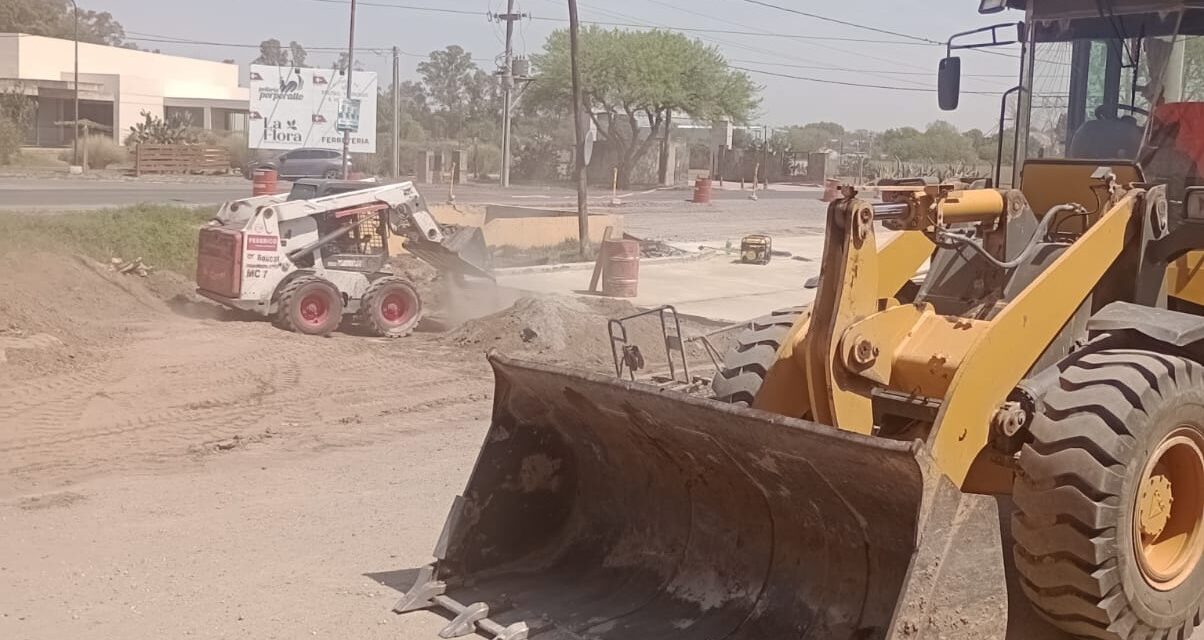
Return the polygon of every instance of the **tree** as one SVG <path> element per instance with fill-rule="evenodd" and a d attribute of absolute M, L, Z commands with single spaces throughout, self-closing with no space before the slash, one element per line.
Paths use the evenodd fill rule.
<path fill-rule="evenodd" d="M 17 32 L 50 37 L 72 39 L 75 32 L 75 19 L 73 7 L 68 0 L 0 0 L 0 32 L 11 33 Z M 124 27 L 108 12 L 100 12 L 81 9 L 79 15 L 79 39 L 83 42 L 126 47 Z"/>
<path fill-rule="evenodd" d="M 348 55 L 348 51 L 341 51 L 336 62 L 332 63 L 331 68 L 340 72 L 345 72 L 347 68 Z M 361 60 L 357 58 L 354 67 L 355 71 L 363 71 L 364 68 Z"/>
<path fill-rule="evenodd" d="M 296 41 L 290 41 L 289 46 L 289 51 L 291 66 L 296 67 L 304 67 L 306 62 L 307 54 L 303 46 Z"/>
<path fill-rule="evenodd" d="M 745 122 L 759 103 L 756 94 L 758 89 L 744 73 L 731 69 L 717 50 L 678 33 L 663 31 L 620 31 L 589 27 L 580 33 L 581 56 L 579 61 L 584 95 L 599 133 L 599 139 L 616 152 L 620 185 L 628 186 L 632 169 L 659 140 L 674 114 L 685 114 L 698 120 L 709 121 L 727 117 L 738 123 Z M 540 78 L 528 91 L 524 99 L 546 112 L 566 112 L 571 104 L 569 44 L 567 31 L 557 31 L 550 35 L 541 54 L 533 57 Z"/>
<path fill-rule="evenodd" d="M 453 45 L 430 53 L 428 59 L 418 64 L 417 69 L 422 78 L 423 88 L 430 104 L 432 130 L 438 137 L 449 138 L 471 137 L 492 139 L 498 136 L 501 107 L 499 84 L 496 79 L 476 66 L 469 53 L 459 46 Z"/>
<path fill-rule="evenodd" d="M 260 42 L 260 55 L 251 64 L 256 64 L 281 67 L 305 67 L 307 53 L 303 46 L 296 41 L 291 41 L 286 49 L 278 39 L 273 38 Z"/>
<path fill-rule="evenodd" d="M 812 152 L 835 146 L 839 148 L 839 142 L 846 134 L 844 127 L 836 123 L 821 121 L 798 126 L 788 127 L 785 134 L 788 139 L 790 150 L 800 152 Z"/>
<path fill-rule="evenodd" d="M 280 40 L 273 38 L 261 42 L 259 46 L 260 48 L 260 54 L 251 64 L 275 66 L 288 66 L 288 54 L 283 51 Z"/>
<path fill-rule="evenodd" d="M 976 162 L 980 157 L 970 138 L 964 136 L 950 123 L 938 120 L 932 123 L 922 132 L 912 127 L 906 127 L 884 131 L 881 137 L 881 144 L 885 154 L 904 161 L 963 162 Z"/>

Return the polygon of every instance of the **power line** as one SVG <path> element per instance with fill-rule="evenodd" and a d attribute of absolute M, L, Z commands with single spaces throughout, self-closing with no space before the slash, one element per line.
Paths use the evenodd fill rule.
<path fill-rule="evenodd" d="M 768 37 L 802 40 L 816 40 L 913 46 L 917 45 L 926 46 L 934 43 L 835 36 L 821 36 L 789 33 L 749 31 L 726 29 L 692 28 L 688 27 L 673 27 L 672 30 L 685 32 L 743 36 Z M 423 11 L 427 12 L 480 17 L 488 14 L 476 11 L 378 2 L 359 2 L 363 6 L 401 10 Z M 602 26 L 636 28 L 646 28 L 646 25 L 636 23 L 592 20 L 580 20 L 584 24 Z M 529 20 L 547 22 L 568 23 L 567 18 L 531 16 Z M 348 4 L 350 0 L 308 0 L 312 2 L 320 2 L 330 4 Z"/>
<path fill-rule="evenodd" d="M 740 30 L 685 27 L 671 27 L 673 31 L 692 33 L 774 38 L 798 40 L 815 40 L 911 46 L 931 46 L 927 43 L 837 36 L 824 36 L 771 32 L 748 31 Z M 645 24 L 626 22 L 590 20 L 582 20 L 582 24 L 613 27 L 636 28 L 648 28 Z M 567 19 L 538 16 L 532 16 L 530 20 L 560 23 L 564 23 Z"/>
<path fill-rule="evenodd" d="M 780 62 L 767 63 L 763 61 L 731 59 L 727 62 L 747 64 L 771 64 L 775 66 L 802 69 L 827 70 L 860 73 L 919 76 L 933 76 L 934 72 L 908 71 L 899 71 L 875 69 L 865 69 L 838 67 L 819 65 L 796 64 Z M 1006 74 L 963 74 L 963 77 L 992 78 L 1016 78 L 1014 73 Z"/>
<path fill-rule="evenodd" d="M 927 38 L 846 21 L 800 10 L 782 6 L 760 0 L 745 0 L 745 2 L 785 12 L 792 13 L 819 20 L 865 30 L 917 41 L 929 44 L 942 45 L 943 43 Z"/>
<path fill-rule="evenodd" d="M 702 40 L 769 56 L 779 59 L 784 58 L 807 62 L 813 59 L 794 56 L 789 54 L 748 45 L 743 43 L 712 37 L 703 37 Z M 863 57 L 893 64 L 903 64 L 896 61 L 877 57 L 869 54 L 838 49 L 830 46 L 823 49 L 837 51 L 850 55 Z M 639 21 L 639 19 L 609 10 L 590 7 L 595 10 L 606 14 L 615 15 Z M 674 28 L 645 21 L 646 26 L 661 27 L 671 30 Z M 877 76 L 892 81 L 894 79 L 886 76 Z M 919 69 L 924 68 L 914 65 L 904 65 Z M 677 7 L 671 7 L 682 11 L 693 12 Z M 867 75 L 878 75 L 874 72 L 868 72 Z M 711 19 L 722 20 L 718 18 L 710 17 Z M 551 3 L 553 0 L 544 0 Z M 905 79 L 904 82 L 912 82 Z"/>
<path fill-rule="evenodd" d="M 898 91 L 928 93 L 935 93 L 937 89 L 924 87 L 906 87 L 853 82 L 809 77 L 737 66 L 733 65 L 732 68 L 737 70 L 776 77 L 785 78 L 824 84 L 877 89 Z M 979 95 L 990 95 L 995 96 L 1002 95 L 1002 92 L 976 91 L 963 91 L 962 94 Z"/>
<path fill-rule="evenodd" d="M 480 17 L 487 15 L 477 11 L 411 5 L 407 5 L 366 1 L 368 2 L 359 2 L 360 5 L 404 10 L 420 11 Z M 349 4 L 351 0 L 309 0 L 312 2 L 319 2 L 331 4 Z"/>
<path fill-rule="evenodd" d="M 136 42 L 146 42 L 187 45 L 236 48 L 259 49 L 262 43 L 257 44 L 237 42 L 212 41 L 133 31 L 127 31 L 125 40 Z M 311 46 L 301 45 L 308 52 L 335 52 L 340 53 L 346 51 L 346 46 Z M 392 50 L 392 45 L 381 47 L 356 47 L 361 51 L 378 55 L 390 54 Z M 399 55 L 420 59 L 428 59 L 428 55 L 421 54 L 399 50 Z M 473 62 L 490 63 L 494 60 L 483 58 L 472 58 Z M 286 48 L 287 44 L 281 43 L 282 48 Z"/>
<path fill-rule="evenodd" d="M 823 21 L 855 28 L 904 38 L 929 45 L 945 46 L 946 43 L 922 36 L 893 31 L 842 20 L 775 4 L 761 0 L 744 0 L 748 3 L 774 9 Z M 1014 54 L 982 48 L 976 48 L 969 51 L 984 54 L 1018 59 L 1021 57 Z"/>

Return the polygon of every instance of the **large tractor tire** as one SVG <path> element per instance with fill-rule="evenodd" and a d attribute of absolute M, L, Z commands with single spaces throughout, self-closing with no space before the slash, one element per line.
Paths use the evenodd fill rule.
<path fill-rule="evenodd" d="M 390 338 L 404 337 L 410 335 L 421 319 L 423 311 L 421 299 L 417 291 L 409 281 L 395 276 L 386 276 L 373 281 L 362 298 L 359 315 L 361 323 L 378 336 Z"/>
<path fill-rule="evenodd" d="M 300 276 L 290 281 L 284 286 L 279 295 L 276 316 L 277 324 L 283 329 L 308 335 L 328 335 L 338 327 L 342 320 L 344 305 L 342 295 L 332 283 L 316 276 Z"/>
<path fill-rule="evenodd" d="M 735 344 L 725 356 L 723 367 L 712 380 L 712 391 L 715 399 L 723 402 L 745 406 L 751 406 L 768 372 L 775 361 L 777 352 L 793 325 L 808 312 L 809 306 L 799 306 L 775 311 L 770 314 L 751 321 L 748 327 L 737 336 Z"/>
<path fill-rule="evenodd" d="M 1204 598 L 1204 566 L 1200 561 L 1204 545 L 1204 367 L 1192 361 L 1148 351 L 1116 348 L 1085 355 L 1067 365 L 1031 429 L 1033 441 L 1022 448 L 1014 494 L 1017 510 L 1013 517 L 1014 553 L 1023 588 L 1037 609 L 1055 625 L 1076 636 L 1125 640 L 1140 638 L 1186 639 L 1200 621 Z"/>

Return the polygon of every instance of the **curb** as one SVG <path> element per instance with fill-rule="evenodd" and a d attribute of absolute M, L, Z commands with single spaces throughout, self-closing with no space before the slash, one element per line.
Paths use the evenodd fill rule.
<path fill-rule="evenodd" d="M 512 275 L 566 271 L 589 270 L 594 268 L 595 262 L 585 262 L 566 263 L 545 265 L 536 265 L 520 267 L 497 268 L 492 271 L 496 276 L 501 277 Z M 697 252 L 684 255 L 641 259 L 640 265 L 692 262 L 714 254 L 717 252 Z"/>

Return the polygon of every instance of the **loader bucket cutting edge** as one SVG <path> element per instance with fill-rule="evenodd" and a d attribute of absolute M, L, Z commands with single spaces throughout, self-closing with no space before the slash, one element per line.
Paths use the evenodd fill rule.
<path fill-rule="evenodd" d="M 422 260 L 442 271 L 484 278 L 495 279 L 489 266 L 490 256 L 482 230 L 478 227 L 461 227 L 448 235 L 442 243 L 422 240 L 408 240 L 404 245 L 406 249 Z"/>
<path fill-rule="evenodd" d="M 940 528 L 927 554 L 940 564 L 954 535 L 960 543 L 973 544 L 953 522 L 962 495 L 932 469 L 926 451 L 918 444 L 843 433 L 828 427 L 543 364 L 521 363 L 490 353 L 497 384 L 492 424 L 464 494 L 457 499 L 436 550 L 435 580 L 427 570 L 396 610 L 439 607 L 457 618 L 440 634 L 447 638 L 472 631 L 474 619 L 498 638 L 536 636 L 543 640 L 857 638 L 911 637 L 920 626 L 895 619 L 931 617 L 923 601 L 940 602 L 940 575 L 910 579 L 923 526 Z M 985 578 L 972 572 L 966 597 L 993 604 L 970 584 Z M 998 514 L 988 513 L 982 521 L 991 529 Z"/>

